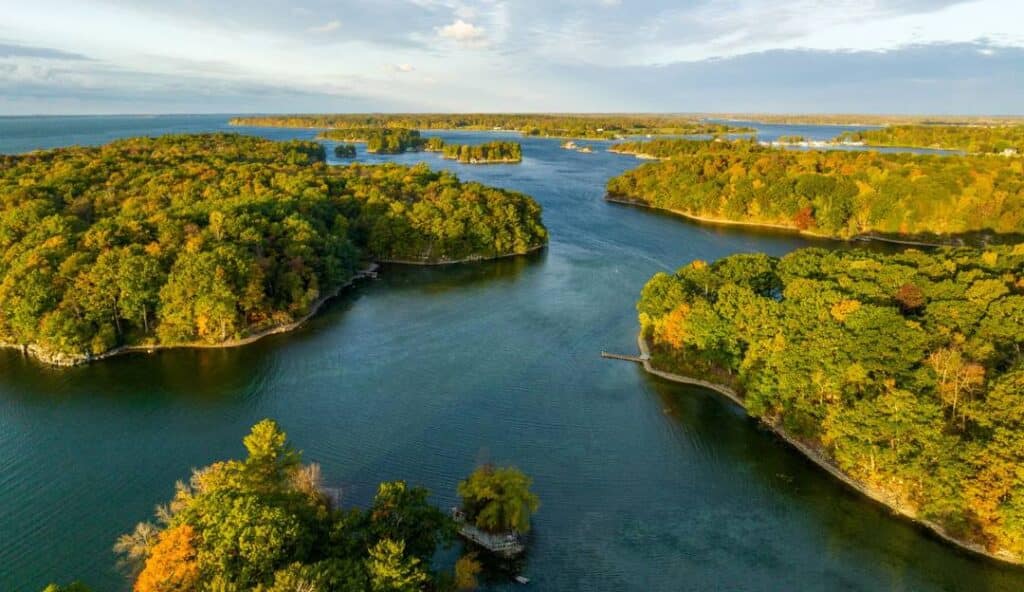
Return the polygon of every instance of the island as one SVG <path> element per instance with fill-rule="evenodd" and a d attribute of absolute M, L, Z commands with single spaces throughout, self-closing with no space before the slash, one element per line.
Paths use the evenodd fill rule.
<path fill-rule="evenodd" d="M 487 164 L 518 163 L 522 161 L 521 145 L 517 142 L 501 141 L 493 141 L 477 145 L 457 144 L 445 144 L 442 149 L 443 158 L 457 161 L 468 164 Z"/>
<path fill-rule="evenodd" d="M 760 254 L 733 255 L 712 263 L 693 261 L 672 274 L 658 273 L 645 285 L 638 304 L 642 361 L 648 370 L 666 379 L 710 388 L 728 397 L 840 480 L 964 548 L 1018 564 L 1024 559 L 1024 472 L 1024 408 L 1021 404 L 1024 380 L 1024 245 L 907 251 L 891 254 L 857 250 L 800 249 L 780 259 Z"/>
<path fill-rule="evenodd" d="M 356 145 L 348 143 L 344 143 L 336 146 L 334 150 L 334 155 L 338 158 L 348 159 L 356 157 Z"/>
<path fill-rule="evenodd" d="M 132 532 L 122 535 L 114 546 L 134 592 L 182 592 L 200 590 L 256 590 L 269 592 L 334 591 L 369 592 L 431 590 L 473 590 L 479 585 L 475 577 L 483 569 L 475 554 L 466 553 L 454 563 L 454 573 L 436 570 L 436 551 L 451 547 L 458 528 L 454 520 L 428 502 L 429 490 L 400 481 L 381 482 L 368 508 L 341 507 L 341 489 L 325 485 L 319 464 L 302 464 L 302 453 L 294 448 L 276 422 L 266 419 L 256 424 L 242 440 L 247 454 L 244 459 L 219 461 L 193 471 L 188 483 L 179 481 L 172 501 L 158 508 L 153 521 L 139 522 Z M 529 515 L 538 507 L 537 497 L 529 491 L 530 479 L 513 467 L 502 468 L 482 467 L 458 485 L 459 492 L 479 529 L 529 529 Z M 43 592 L 89 592 L 83 583 L 66 586 L 51 585 Z"/>
<path fill-rule="evenodd" d="M 336 114 L 332 115 L 292 115 L 241 117 L 230 119 L 230 125 L 246 126 L 341 129 L 358 128 L 402 128 L 422 130 L 441 129 L 491 131 L 515 131 L 528 136 L 564 138 L 615 139 L 638 135 L 709 135 L 751 132 L 752 128 L 724 123 L 715 123 L 690 115 L 610 114 Z"/>
<path fill-rule="evenodd" d="M 1010 125 L 891 125 L 879 129 L 852 131 L 841 134 L 836 140 L 840 142 L 850 142 L 873 146 L 886 146 L 909 147 L 957 150 L 973 154 L 997 154 L 1005 156 L 1018 156 L 1024 154 L 1024 124 Z"/>
<path fill-rule="evenodd" d="M 426 141 L 423 147 L 423 150 L 429 152 L 442 152 L 445 146 L 445 142 L 442 138 L 434 136 L 432 137 L 426 138 Z"/>
<path fill-rule="evenodd" d="M 55 365 L 75 365 L 121 353 L 173 347 L 223 347 L 245 344 L 262 336 L 296 327 L 373 262 L 440 264 L 524 254 L 541 248 L 548 242 L 539 204 L 524 194 L 460 181 L 453 173 L 432 171 L 425 165 L 326 165 L 323 144 L 303 141 L 277 142 L 232 133 L 126 139 L 98 147 L 71 147 L 0 158 L 0 342 Z"/>
<path fill-rule="evenodd" d="M 426 142 L 417 130 L 401 128 L 385 127 L 361 127 L 353 128 L 326 130 L 317 135 L 317 139 L 365 143 L 367 152 L 385 154 L 399 154 L 404 152 L 421 150 Z"/>
<path fill-rule="evenodd" d="M 665 140 L 624 145 L 620 148 L 663 160 L 640 166 L 608 181 L 607 200 L 666 210 L 699 221 L 792 230 L 818 236 L 843 239 L 860 238 L 929 243 L 950 242 L 971 235 L 981 240 L 1012 238 L 1024 232 L 1024 184 L 1020 182 L 1024 168 L 1023 160 L 989 156 L 948 156 L 858 151 L 798 151 L 769 148 L 747 140 L 723 141 Z"/>

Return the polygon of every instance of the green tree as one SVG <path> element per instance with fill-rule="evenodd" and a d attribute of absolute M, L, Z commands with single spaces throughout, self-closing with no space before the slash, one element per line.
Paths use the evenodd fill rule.
<path fill-rule="evenodd" d="M 491 531 L 499 531 L 512 530 L 525 533 L 529 531 L 531 515 L 540 507 L 539 499 L 530 489 L 533 481 L 515 467 L 496 467 L 485 465 L 475 470 L 469 478 L 459 483 L 458 492 L 463 502 L 463 506 L 468 518 L 480 528 Z"/>

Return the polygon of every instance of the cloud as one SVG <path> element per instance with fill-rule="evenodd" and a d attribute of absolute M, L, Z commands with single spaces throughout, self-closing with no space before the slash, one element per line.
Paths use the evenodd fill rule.
<path fill-rule="evenodd" d="M 307 30 L 314 33 L 327 33 L 332 32 L 337 30 L 341 27 L 342 23 L 338 20 L 332 20 L 321 25 L 311 27 Z"/>
<path fill-rule="evenodd" d="M 35 58 L 61 60 L 89 60 L 90 58 L 80 54 L 68 52 L 50 48 L 13 45 L 0 43 L 0 59 L 15 58 Z"/>
<path fill-rule="evenodd" d="M 438 29 L 438 35 L 443 38 L 451 40 L 464 45 L 478 45 L 486 42 L 485 30 L 482 28 L 465 21 L 460 18 L 447 25 Z"/>
<path fill-rule="evenodd" d="M 399 64 L 390 64 L 386 67 L 389 71 L 397 73 L 409 73 L 415 71 L 415 67 L 408 63 L 401 63 Z"/>

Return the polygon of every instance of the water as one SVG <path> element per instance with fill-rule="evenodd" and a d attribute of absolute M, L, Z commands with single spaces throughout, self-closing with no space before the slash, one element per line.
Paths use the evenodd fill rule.
<path fill-rule="evenodd" d="M 125 589 L 110 548 L 114 539 L 171 497 L 175 480 L 187 477 L 191 468 L 244 453 L 239 440 L 259 418 L 276 417 L 308 460 L 320 463 L 329 484 L 344 486 L 347 503 L 364 504 L 380 480 L 403 478 L 431 487 L 440 506 L 453 504 L 455 484 L 479 462 L 515 463 L 533 476 L 542 504 L 525 570 L 534 590 L 1018 590 L 1024 587 L 1024 572 L 964 555 L 851 493 L 715 394 L 654 379 L 632 364 L 600 359 L 600 350 L 635 352 L 635 299 L 648 276 L 697 258 L 712 259 L 736 252 L 763 251 L 778 255 L 811 243 L 798 237 L 691 225 L 672 217 L 602 201 L 605 180 L 640 163 L 629 156 L 562 151 L 557 140 L 525 139 L 522 165 L 462 166 L 429 153 L 360 158 L 371 161 L 427 162 L 472 179 L 527 192 L 541 202 L 552 239 L 547 251 L 525 258 L 444 268 L 385 267 L 380 279 L 349 290 L 301 330 L 231 351 L 180 351 L 135 355 L 69 371 L 42 367 L 12 351 L 0 352 L 0 591 L 38 591 L 47 581 L 80 578 L 102 591 Z M 0 153 L 67 143 L 101 143 L 119 135 L 224 129 L 225 117 L 0 119 Z M 242 130 L 278 138 L 314 136 L 312 130 Z M 452 131 L 443 137 L 479 141 L 491 135 Z M 489 590 L 516 590 L 515 584 L 491 583 Z"/>

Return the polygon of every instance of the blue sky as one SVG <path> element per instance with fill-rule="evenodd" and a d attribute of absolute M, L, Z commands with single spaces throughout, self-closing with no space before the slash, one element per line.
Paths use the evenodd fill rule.
<path fill-rule="evenodd" d="M 341 0 L 224 0 L 206 3 L 188 0 L 0 0 L 0 114 L 411 111 L 578 111 L 952 113 L 1021 114 L 1024 101 L 1024 0 L 704 0 L 565 0 L 523 1 L 379 0 L 364 2 Z"/>

